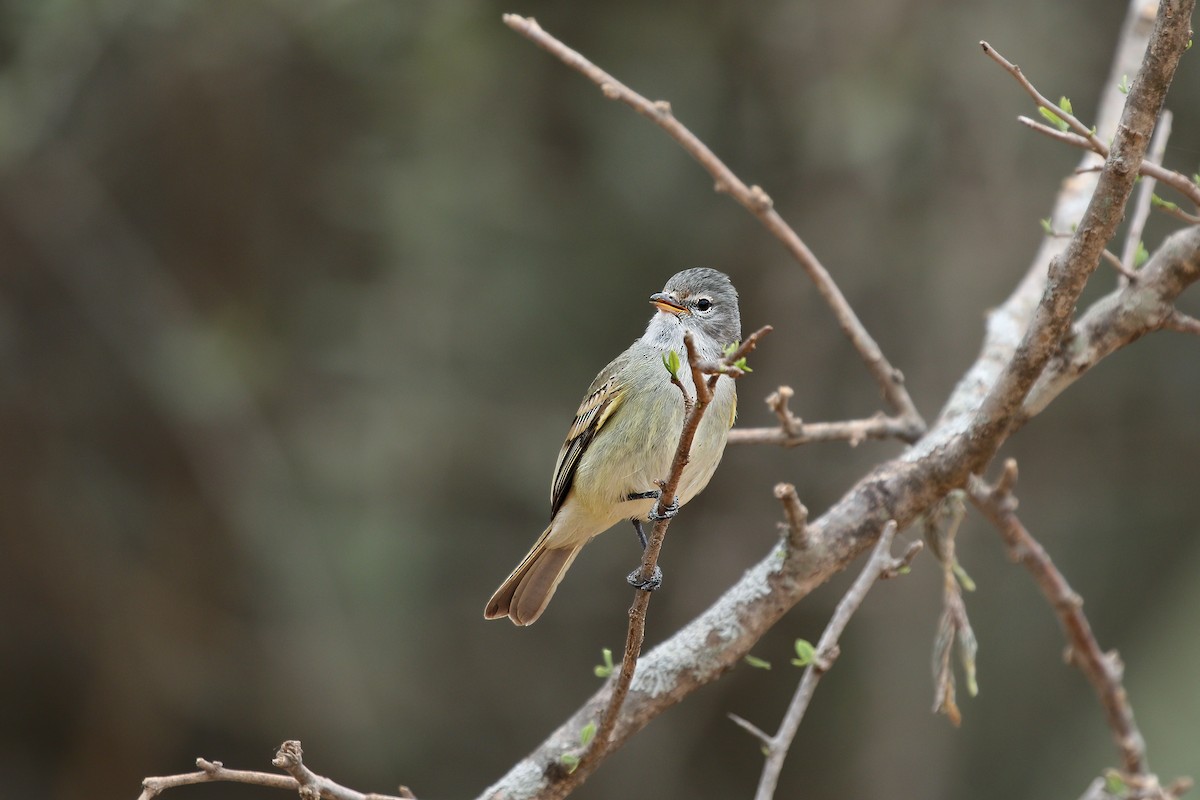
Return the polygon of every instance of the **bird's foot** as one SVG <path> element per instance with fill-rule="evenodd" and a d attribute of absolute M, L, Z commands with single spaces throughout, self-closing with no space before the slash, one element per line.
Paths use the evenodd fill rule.
<path fill-rule="evenodd" d="M 651 509 L 646 518 L 651 521 L 657 521 L 666 519 L 670 519 L 676 516 L 680 507 L 678 495 L 669 505 L 662 509 L 661 514 L 657 509 L 657 505 Z"/>
<path fill-rule="evenodd" d="M 627 580 L 630 585 L 637 589 L 649 592 L 654 591 L 660 587 L 663 579 L 663 574 L 661 568 L 655 564 L 653 572 L 648 580 L 643 580 L 641 565 L 627 576 Z"/>

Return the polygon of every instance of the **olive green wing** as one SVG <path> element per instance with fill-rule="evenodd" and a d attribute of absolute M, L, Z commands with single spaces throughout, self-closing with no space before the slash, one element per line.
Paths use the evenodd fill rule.
<path fill-rule="evenodd" d="M 557 513 L 569 493 L 581 457 L 602 426 L 608 421 L 620 406 L 625 396 L 626 388 L 614 374 L 604 379 L 605 372 L 592 385 L 591 391 L 580 405 L 558 457 L 552 483 L 551 502 L 551 516 Z"/>

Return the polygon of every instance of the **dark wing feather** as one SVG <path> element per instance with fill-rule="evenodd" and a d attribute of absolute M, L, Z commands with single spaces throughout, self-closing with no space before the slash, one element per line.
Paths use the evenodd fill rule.
<path fill-rule="evenodd" d="M 558 512 L 569 493 L 580 458 L 596 434 L 621 403 L 625 387 L 617 382 L 617 378 L 612 375 L 586 397 L 580 405 L 557 460 L 551 492 L 551 518 Z"/>

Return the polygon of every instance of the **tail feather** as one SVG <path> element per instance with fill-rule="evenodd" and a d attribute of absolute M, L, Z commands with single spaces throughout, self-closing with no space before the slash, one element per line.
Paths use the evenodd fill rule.
<path fill-rule="evenodd" d="M 551 548 L 546 546 L 544 532 L 535 545 L 513 572 L 496 591 L 485 608 L 485 618 L 492 619 L 507 617 L 518 626 L 529 625 L 536 621 L 544 611 L 560 582 L 582 547 Z"/>

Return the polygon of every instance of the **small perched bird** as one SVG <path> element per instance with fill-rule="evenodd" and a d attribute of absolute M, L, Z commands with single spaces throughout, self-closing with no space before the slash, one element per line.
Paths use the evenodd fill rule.
<path fill-rule="evenodd" d="M 486 619 L 509 618 L 515 625 L 530 625 L 540 617 L 570 565 L 587 542 L 623 519 L 631 519 L 644 549 L 647 540 L 640 521 L 652 512 L 658 496 L 657 482 L 666 479 L 684 424 L 684 399 L 664 364 L 664 355 L 673 350 L 684 360 L 677 376 L 692 397 L 696 391 L 685 359 L 684 332 L 690 332 L 701 357 L 709 361 L 721 358 L 727 346 L 740 340 L 741 326 L 737 292 L 726 275 L 710 268 L 691 268 L 670 277 L 663 290 L 648 298 L 657 309 L 642 337 L 604 368 L 590 385 L 558 456 L 551 487 L 551 521 L 528 553 L 486 604 Z M 734 379 L 723 375 L 718 378 L 712 402 L 698 426 L 675 500 L 667 516 L 706 487 L 720 460 L 737 410 Z M 656 588 L 660 574 L 643 584 L 630 575 L 630 583 L 647 590 Z"/>

